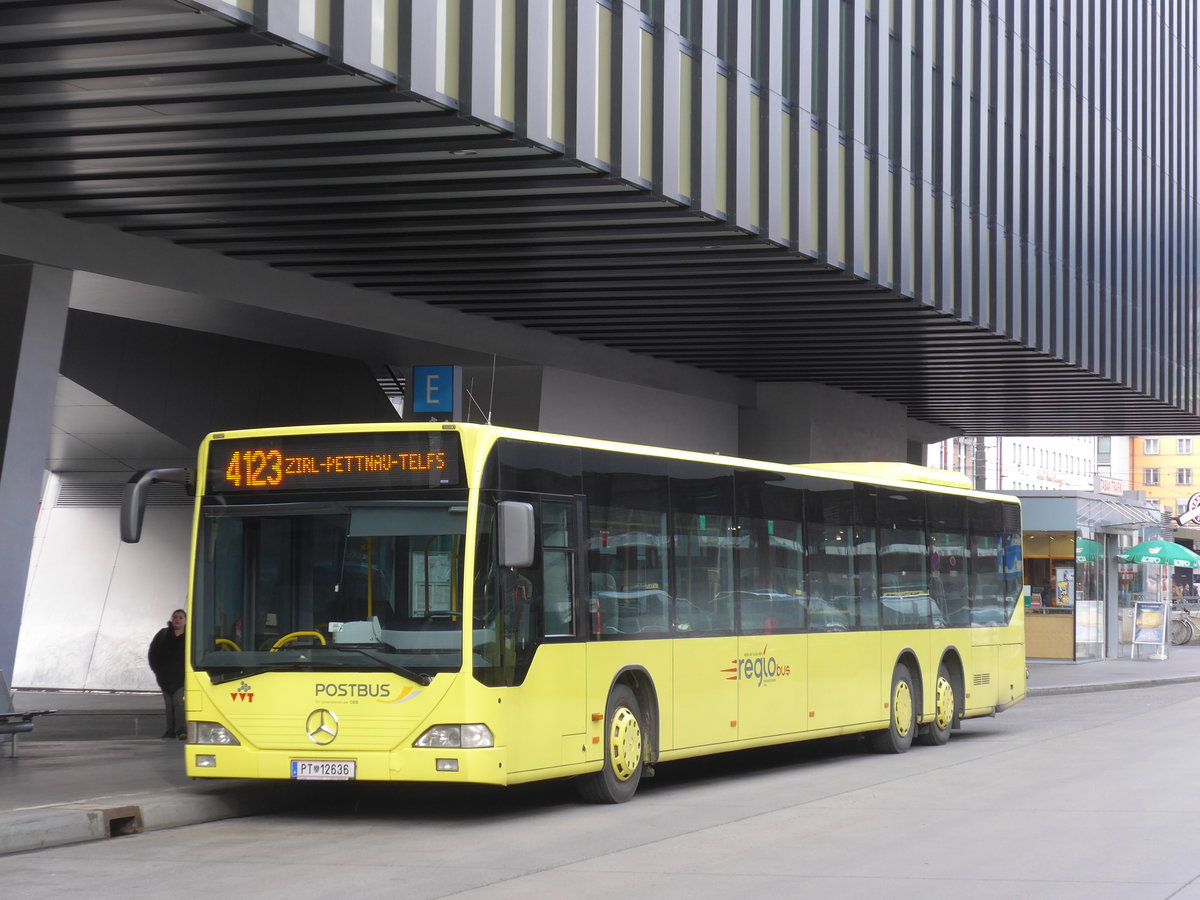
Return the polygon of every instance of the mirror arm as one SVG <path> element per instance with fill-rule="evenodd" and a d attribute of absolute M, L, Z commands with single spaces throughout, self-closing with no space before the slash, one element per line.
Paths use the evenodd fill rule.
<path fill-rule="evenodd" d="M 121 540 L 127 543 L 137 543 L 140 539 L 148 490 L 151 485 L 156 482 L 176 483 L 185 486 L 188 496 L 195 496 L 194 483 L 191 470 L 183 468 L 158 468 L 139 471 L 124 485 L 120 515 Z"/>

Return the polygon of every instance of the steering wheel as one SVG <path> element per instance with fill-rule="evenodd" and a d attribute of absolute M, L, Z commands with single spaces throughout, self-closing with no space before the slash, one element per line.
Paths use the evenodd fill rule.
<path fill-rule="evenodd" d="M 215 641 L 215 645 L 219 648 L 240 652 L 241 648 L 236 643 L 231 640 L 222 638 L 217 638 Z"/>
<path fill-rule="evenodd" d="M 270 652 L 276 652 L 286 645 L 302 637 L 315 637 L 319 641 L 321 645 L 326 645 L 326 640 L 321 633 L 313 631 L 296 631 L 285 635 L 278 639 L 272 647 Z"/>

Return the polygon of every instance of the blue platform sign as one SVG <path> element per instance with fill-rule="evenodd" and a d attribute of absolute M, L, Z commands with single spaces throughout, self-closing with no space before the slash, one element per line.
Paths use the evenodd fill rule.
<path fill-rule="evenodd" d="M 427 416 L 441 420 L 456 420 L 461 418 L 461 368 L 454 366 L 415 366 L 413 370 L 411 411 L 414 415 Z"/>

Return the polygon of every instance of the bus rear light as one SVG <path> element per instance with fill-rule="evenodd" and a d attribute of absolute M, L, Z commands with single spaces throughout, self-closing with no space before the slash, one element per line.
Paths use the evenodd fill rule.
<path fill-rule="evenodd" d="M 450 724 L 434 726 L 426 730 L 414 743 L 414 747 L 449 748 L 485 748 L 494 746 L 494 738 L 489 728 L 483 724 Z"/>

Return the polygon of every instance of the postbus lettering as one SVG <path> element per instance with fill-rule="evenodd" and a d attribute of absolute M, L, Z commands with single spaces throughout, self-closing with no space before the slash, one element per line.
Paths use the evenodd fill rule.
<path fill-rule="evenodd" d="M 386 698 L 390 696 L 390 686 L 383 684 L 336 683 L 317 683 L 315 687 L 315 696 L 329 698 Z"/>

